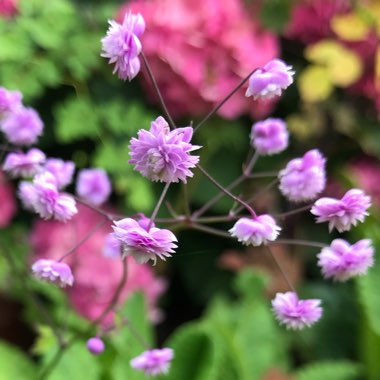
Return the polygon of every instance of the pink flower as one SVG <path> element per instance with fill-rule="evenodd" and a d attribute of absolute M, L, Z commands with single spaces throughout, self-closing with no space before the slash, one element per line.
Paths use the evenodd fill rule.
<path fill-rule="evenodd" d="M 18 91 L 10 91 L 3 87 L 0 87 L 0 117 L 3 117 L 12 112 L 16 111 L 17 109 L 22 107 L 22 94 Z M 1 13 L 1 0 L 0 1 L 0 15 Z"/>
<path fill-rule="evenodd" d="M 73 175 L 75 170 L 75 164 L 71 161 L 66 161 L 56 158 L 48 158 L 45 165 L 44 170 L 50 173 L 55 177 L 56 183 L 58 189 L 62 189 L 67 186 L 72 182 Z"/>
<path fill-rule="evenodd" d="M 43 172 L 35 177 L 32 184 L 25 182 L 21 182 L 19 186 L 19 195 L 25 207 L 32 210 L 38 214 L 44 219 L 48 219 L 52 218 L 64 222 L 72 218 L 77 212 L 75 200 L 69 194 L 59 193 L 57 187 L 55 178 L 50 172 Z"/>
<path fill-rule="evenodd" d="M 103 341 L 98 337 L 93 337 L 89 339 L 88 340 L 86 344 L 86 345 L 89 352 L 95 355 L 99 355 L 100 354 L 104 351 L 105 347 L 105 345 Z"/>
<path fill-rule="evenodd" d="M 46 259 L 38 259 L 32 266 L 32 271 L 34 275 L 38 278 L 49 282 L 58 284 L 60 287 L 64 287 L 68 285 L 72 286 L 74 282 L 74 278 L 71 271 L 70 267 L 64 263 Z"/>
<path fill-rule="evenodd" d="M 131 363 L 132 368 L 139 370 L 143 370 L 146 375 L 151 376 L 155 376 L 168 373 L 171 362 L 174 356 L 174 351 L 169 348 L 164 348 L 162 349 L 154 349 L 146 351 L 141 354 L 137 357 L 131 360 L 130 365 Z"/>
<path fill-rule="evenodd" d="M 129 13 L 125 15 L 123 22 L 120 24 L 113 20 L 109 21 L 110 26 L 105 37 L 102 40 L 102 47 L 103 51 L 101 56 L 109 59 L 109 64 L 116 64 L 113 73 L 117 73 L 120 79 L 124 80 L 128 79 L 130 81 L 137 75 L 140 69 L 140 61 L 138 57 L 141 51 L 141 43 L 139 38 L 145 29 L 145 23 L 143 17 L 139 14 L 135 15 L 129 12 Z"/>
<path fill-rule="evenodd" d="M 329 231 L 331 232 L 334 227 L 340 232 L 349 231 L 352 226 L 356 226 L 358 221 L 363 222 L 366 215 L 368 215 L 367 209 L 371 206 L 371 202 L 370 197 L 365 195 L 363 191 L 358 189 L 351 189 L 345 194 L 341 200 L 330 198 L 322 198 L 316 201 L 310 212 L 317 216 L 317 223 L 329 222 Z"/>
<path fill-rule="evenodd" d="M 272 307 L 276 317 L 281 324 L 285 324 L 288 329 L 302 329 L 306 326 L 309 327 L 320 319 L 322 315 L 322 309 L 320 306 L 321 300 L 315 299 L 300 300 L 295 292 L 288 292 L 284 293 L 277 293 L 275 298 L 272 302 Z"/>
<path fill-rule="evenodd" d="M 18 13 L 18 0 L 0 0 L 0 18 L 2 17 L 6 18 L 10 18 L 14 16 Z"/>
<path fill-rule="evenodd" d="M 0 228 L 6 227 L 14 216 L 17 210 L 16 201 L 14 196 L 14 192 L 13 188 L 10 183 L 7 182 L 7 180 L 2 171 L 0 171 Z"/>
<path fill-rule="evenodd" d="M 285 168 L 279 172 L 280 188 L 282 194 L 292 201 L 299 202 L 309 200 L 315 198 L 325 187 L 326 182 L 325 165 L 325 159 L 318 150 L 310 150 L 301 158 L 297 158 L 290 161 Z"/>
<path fill-rule="evenodd" d="M 37 112 L 33 108 L 20 107 L 7 115 L 0 123 L 0 128 L 6 136 L 9 142 L 16 145 L 24 145 L 26 146 L 34 144 L 42 133 L 44 125 Z"/>
<path fill-rule="evenodd" d="M 242 242 L 245 245 L 249 245 L 258 246 L 262 244 L 265 244 L 269 241 L 274 241 L 277 237 L 281 228 L 277 226 L 275 221 L 270 215 L 265 214 L 252 218 L 240 218 L 235 224 L 229 231 L 233 237 L 237 237 L 238 241 Z"/>
<path fill-rule="evenodd" d="M 112 227 L 114 231 L 114 235 L 122 244 L 123 255 L 134 257 L 137 262 L 142 264 L 152 260 L 156 264 L 157 257 L 163 260 L 167 257 L 171 257 L 171 254 L 177 246 L 175 243 L 177 239 L 173 233 L 166 229 L 160 229 L 152 226 L 149 231 L 144 228 L 142 228 L 138 222 L 130 218 L 126 218 L 119 221 L 115 221 Z"/>
<path fill-rule="evenodd" d="M 125 6 L 119 11 L 118 20 L 122 20 L 125 13 L 131 11 L 141 13 L 149 26 L 142 37 L 144 53 L 157 79 L 159 87 L 164 90 L 165 100 L 173 117 L 178 118 L 185 115 L 202 116 L 222 100 L 253 69 L 261 66 L 278 54 L 278 43 L 275 35 L 261 28 L 254 13 L 245 8 L 241 0 L 162 0 L 142 1 L 136 0 L 126 2 Z M 244 97 L 244 90 L 242 89 L 217 112 L 223 117 L 233 119 L 241 115 L 249 113 L 262 116 L 267 115 L 273 104 L 256 104 L 253 108 L 251 101 Z M 157 100 L 156 96 L 148 78 L 143 76 L 145 86 L 151 95 L 152 102 Z"/>
<path fill-rule="evenodd" d="M 19 152 L 13 152 L 8 154 L 5 159 L 3 166 L 3 170 L 7 172 L 14 177 L 31 177 L 38 173 L 41 169 L 45 161 L 46 156 L 43 152 L 36 148 L 31 148 L 27 153 Z"/>
<path fill-rule="evenodd" d="M 281 152 L 287 148 L 288 144 L 288 139 L 289 135 L 286 126 L 286 124 L 282 119 L 269 118 L 267 119 L 253 124 L 251 132 L 251 140 L 252 144 L 259 154 L 264 155 L 272 155 Z"/>
<path fill-rule="evenodd" d="M 285 89 L 293 83 L 293 75 L 296 73 L 292 70 L 292 66 L 289 66 L 284 62 L 278 59 L 276 59 L 269 62 L 261 68 L 259 68 L 253 73 L 249 79 L 249 84 L 245 96 L 248 97 L 253 96 L 254 99 L 269 99 L 276 96 L 280 96 Z"/>
<path fill-rule="evenodd" d="M 65 258 L 65 262 L 70 266 L 75 277 L 75 283 L 73 287 L 68 289 L 69 298 L 75 309 L 86 318 L 93 321 L 101 315 L 113 297 L 122 276 L 122 261 L 104 257 L 103 250 L 106 238 L 111 231 L 110 225 L 105 225 L 99 229 L 71 255 Z M 58 260 L 96 227 L 104 218 L 94 211 L 78 204 L 78 212 L 71 220 L 64 224 L 59 222 L 38 220 L 32 229 L 31 241 L 34 253 L 33 259 L 46 258 L 53 260 Z M 129 296 L 138 291 L 144 293 L 150 319 L 157 323 L 163 315 L 158 308 L 157 301 L 166 288 L 166 282 L 161 278 L 156 278 L 150 265 L 137 264 L 133 258 L 127 258 L 128 280 L 124 286 L 117 304 L 122 305 Z M 103 327 L 109 326 L 113 320 L 113 313 L 110 312 L 102 322 Z"/>
<path fill-rule="evenodd" d="M 167 182 L 177 182 L 180 180 L 186 183 L 187 181 L 186 177 L 194 176 L 190 169 L 195 167 L 199 160 L 199 156 L 193 156 L 189 153 L 200 148 L 200 146 L 192 145 L 190 141 L 192 137 L 193 131 L 192 127 L 180 128 L 171 131 L 167 123 L 163 117 L 159 117 L 152 122 L 150 131 L 142 130 L 138 131 L 138 138 L 132 138 L 130 148 L 130 163 L 135 165 L 135 170 L 139 171 L 143 176 L 148 178 L 153 181 Z"/>
<path fill-rule="evenodd" d="M 77 194 L 82 198 L 95 205 L 100 205 L 107 201 L 111 193 L 111 183 L 109 178 L 107 174 L 104 170 L 100 169 L 88 169 L 80 171 L 77 179 L 76 190 Z"/>
<path fill-rule="evenodd" d="M 373 254 L 374 256 L 374 250 L 371 245 L 371 240 L 361 240 L 352 246 L 344 240 L 340 239 L 335 239 L 330 246 L 322 249 L 318 256 L 318 264 L 321 268 L 324 277 L 328 278 L 332 278 L 337 281 L 345 281 L 353 277 L 366 274 L 368 270 L 374 263 Z"/>

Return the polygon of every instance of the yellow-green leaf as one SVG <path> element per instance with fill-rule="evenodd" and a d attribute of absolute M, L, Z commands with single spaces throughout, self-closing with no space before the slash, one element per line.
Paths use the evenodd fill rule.
<path fill-rule="evenodd" d="M 370 24 L 358 14 L 353 12 L 347 14 L 341 15 L 337 15 L 332 19 L 331 24 L 332 29 L 341 39 L 349 41 L 360 41 L 366 39 L 371 29 Z"/>

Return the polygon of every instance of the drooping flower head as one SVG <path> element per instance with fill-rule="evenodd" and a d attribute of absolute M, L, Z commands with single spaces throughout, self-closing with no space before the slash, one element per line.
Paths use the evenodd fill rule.
<path fill-rule="evenodd" d="M 290 201 L 299 202 L 309 200 L 315 198 L 318 194 L 324 190 L 326 182 L 325 165 L 326 160 L 317 149 L 308 151 L 302 158 L 297 158 L 292 160 L 287 164 L 286 168 L 280 171 L 279 175 L 280 185 L 279 187 L 283 195 L 287 197 Z"/>
<path fill-rule="evenodd" d="M 4 117 L 5 116 L 9 113 L 14 111 L 22 107 L 22 94 L 18 91 L 10 91 L 3 87 L 0 87 L 0 118 Z"/>
<path fill-rule="evenodd" d="M 103 341 L 98 337 L 93 337 L 89 339 L 88 338 L 86 345 L 89 352 L 95 355 L 99 355 L 100 354 L 104 351 L 105 347 L 105 345 Z"/>
<path fill-rule="evenodd" d="M 173 233 L 166 229 L 160 229 L 156 227 L 151 227 L 148 231 L 144 228 L 136 221 L 130 218 L 126 218 L 115 222 L 113 227 L 114 235 L 122 244 L 123 255 L 134 257 L 136 261 L 142 264 L 152 260 L 155 264 L 158 257 L 163 260 L 167 257 L 171 257 L 171 254 L 177 246 L 175 243 L 177 239 Z"/>
<path fill-rule="evenodd" d="M 43 172 L 34 178 L 33 183 L 23 182 L 20 183 L 19 191 L 19 195 L 26 208 L 34 210 L 41 218 L 46 219 L 54 218 L 54 219 L 65 222 L 73 217 L 77 212 L 75 200 L 70 195 L 63 193 L 59 193 L 56 183 L 55 177 L 50 172 Z"/>
<path fill-rule="evenodd" d="M 317 216 L 317 223 L 329 222 L 329 231 L 331 232 L 334 227 L 340 232 L 342 232 L 350 230 L 351 226 L 356 226 L 358 221 L 363 222 L 366 215 L 368 215 L 367 209 L 371 206 L 371 201 L 370 197 L 365 195 L 363 191 L 359 189 L 351 189 L 340 200 L 332 198 L 322 198 L 316 201 L 310 212 Z"/>
<path fill-rule="evenodd" d="M 275 96 L 280 96 L 285 89 L 293 83 L 293 75 L 296 73 L 292 70 L 292 66 L 288 66 L 283 60 L 275 59 L 270 61 L 263 67 L 256 70 L 249 79 L 249 84 L 245 95 L 248 97 L 252 95 L 254 99 L 262 98 L 260 99 L 269 99 Z"/>
<path fill-rule="evenodd" d="M 270 215 L 264 214 L 253 218 L 248 218 L 244 217 L 239 219 L 235 224 L 229 231 L 233 237 L 237 237 L 238 241 L 242 242 L 245 245 L 249 245 L 258 246 L 262 244 L 265 244 L 269 241 L 275 241 L 281 229 L 276 223 L 274 219 Z"/>
<path fill-rule="evenodd" d="M 12 177 L 31 177 L 38 173 L 41 169 L 45 161 L 46 157 L 44 153 L 40 150 L 36 148 L 31 148 L 27 153 L 19 152 L 13 152 L 8 154 L 5 159 L 3 166 L 4 171 L 8 172 Z"/>
<path fill-rule="evenodd" d="M 109 59 L 109 64 L 115 64 L 113 73 L 117 73 L 119 78 L 123 80 L 127 79 L 130 81 L 137 75 L 140 69 L 140 61 L 138 57 L 142 47 L 139 38 L 145 29 L 145 23 L 143 17 L 139 14 L 136 15 L 129 12 L 125 16 L 123 22 L 120 24 L 113 20 L 109 21 L 110 26 L 105 37 L 101 40 L 103 52 L 102 52 L 101 56 Z"/>
<path fill-rule="evenodd" d="M 180 180 L 186 183 L 186 177 L 194 176 L 190 169 L 195 167 L 199 160 L 199 156 L 193 156 L 189 153 L 201 147 L 190 143 L 193 133 L 193 127 L 179 128 L 171 131 L 168 124 L 163 117 L 159 116 L 156 120 L 152 122 L 150 131 L 140 130 L 138 133 L 138 138 L 132 138 L 130 148 L 130 163 L 135 165 L 135 170 L 139 171 L 143 176 L 153 181 L 167 182 L 177 182 Z"/>
<path fill-rule="evenodd" d="M 34 276 L 43 280 L 53 283 L 55 283 L 61 287 L 64 287 L 68 285 L 72 286 L 74 282 L 74 278 L 71 271 L 70 267 L 66 264 L 61 262 L 45 259 L 38 259 L 32 266 L 32 271 Z"/>
<path fill-rule="evenodd" d="M 374 250 L 371 244 L 371 240 L 366 239 L 358 241 L 358 242 L 352 245 L 341 239 L 335 239 L 329 247 L 323 248 L 321 252 L 318 255 L 318 264 L 321 268 L 324 277 L 328 278 L 332 278 L 337 281 L 345 281 L 353 277 L 366 274 L 368 270 L 368 268 L 372 266 L 374 262 L 373 258 Z"/>
<path fill-rule="evenodd" d="M 8 114 L 0 123 L 0 128 L 6 136 L 7 140 L 13 144 L 18 145 L 24 145 L 26 146 L 34 144 L 42 133 L 44 125 L 38 114 L 34 109 L 25 107 L 20 107 Z"/>
<path fill-rule="evenodd" d="M 169 348 L 163 348 L 161 349 L 154 349 L 146 351 L 141 354 L 135 358 L 131 360 L 130 365 L 131 363 L 132 368 L 139 370 L 143 370 L 146 375 L 151 376 L 155 376 L 161 374 L 166 374 L 169 370 L 171 362 L 174 356 L 174 351 Z"/>
<path fill-rule="evenodd" d="M 48 158 L 45 165 L 44 170 L 50 173 L 55 177 L 56 183 L 58 189 L 62 189 L 67 186 L 72 182 L 73 175 L 75 170 L 75 164 L 71 161 L 65 161 L 61 159 L 57 158 Z"/>
<path fill-rule="evenodd" d="M 274 118 L 269 118 L 267 119 L 253 124 L 250 137 L 251 137 L 251 142 L 254 148 L 262 155 L 272 155 L 281 152 L 287 148 L 288 144 L 288 139 L 289 135 L 286 126 L 286 124 L 283 120 Z"/>
<path fill-rule="evenodd" d="M 77 180 L 76 187 L 76 191 L 78 195 L 82 198 L 95 205 L 100 205 L 107 201 L 111 193 L 112 188 L 110 180 L 107 174 L 104 170 L 100 169 L 86 169 L 80 171 Z"/>
<path fill-rule="evenodd" d="M 272 302 L 272 307 L 278 321 L 289 329 L 301 329 L 305 327 L 309 327 L 320 319 L 322 315 L 321 300 L 315 299 L 300 300 L 295 292 L 288 292 L 284 293 L 277 293 L 276 296 Z"/>

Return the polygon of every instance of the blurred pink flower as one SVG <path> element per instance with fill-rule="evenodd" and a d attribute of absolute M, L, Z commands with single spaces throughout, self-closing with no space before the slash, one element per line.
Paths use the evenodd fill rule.
<path fill-rule="evenodd" d="M 75 253 L 65 258 L 65 262 L 71 267 L 75 278 L 74 286 L 67 290 L 72 304 L 79 313 L 90 320 L 94 320 L 101 314 L 112 298 L 122 275 L 122 263 L 120 259 L 111 259 L 103 256 L 103 249 L 106 238 L 111 231 L 110 224 L 102 227 L 88 240 L 77 249 Z M 79 212 L 70 221 L 65 224 L 53 221 L 37 221 L 32 231 L 31 239 L 34 250 L 33 260 L 43 258 L 57 260 L 85 236 L 102 220 L 102 216 L 89 208 L 78 205 Z M 132 258 L 128 258 L 128 279 L 122 291 L 119 303 L 124 302 L 133 292 L 143 291 L 146 297 L 151 319 L 158 322 L 162 316 L 156 305 L 158 298 L 165 291 L 166 283 L 163 279 L 155 277 L 150 266 L 138 264 Z M 111 313 L 103 321 L 103 325 L 109 325 L 113 319 Z"/>
<path fill-rule="evenodd" d="M 316 42 L 323 38 L 332 37 L 334 34 L 331 29 L 330 24 L 332 17 L 339 14 L 343 14 L 350 10 L 350 0 L 309 0 L 307 1 L 300 1 L 292 9 L 290 20 L 286 32 L 287 37 L 297 39 L 307 44 Z"/>
<path fill-rule="evenodd" d="M 17 209 L 14 192 L 13 188 L 10 183 L 8 183 L 2 171 L 0 171 L 0 228 L 4 228 L 8 225 L 15 214 Z"/>
<path fill-rule="evenodd" d="M 146 30 L 141 39 L 144 51 L 166 100 L 170 112 L 176 117 L 190 114 L 194 116 L 204 115 L 226 95 L 247 75 L 255 68 L 261 66 L 278 55 L 278 42 L 275 36 L 267 31 L 263 31 L 239 0 L 161 0 L 141 1 L 135 0 L 122 7 L 117 17 L 119 21 L 123 19 L 125 13 L 130 10 L 141 13 L 146 23 Z M 252 100 L 244 98 L 245 86 L 224 105 L 217 113 L 226 118 L 234 118 L 247 112 L 260 117 L 265 116 L 273 103 L 259 102 L 252 104 Z M 157 99 L 150 84 L 145 80 L 145 85 L 153 99 Z"/>
<path fill-rule="evenodd" d="M 361 188 L 369 195 L 371 196 L 373 201 L 376 206 L 380 208 L 380 163 L 373 159 L 366 158 L 362 158 L 355 161 L 348 165 L 348 172 L 355 183 Z"/>
<path fill-rule="evenodd" d="M 18 0 L 0 0 L 0 18 L 9 18 L 15 16 L 18 12 Z"/>

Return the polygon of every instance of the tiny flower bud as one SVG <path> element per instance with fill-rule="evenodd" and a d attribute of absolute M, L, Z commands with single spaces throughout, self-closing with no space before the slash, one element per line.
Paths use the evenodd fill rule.
<path fill-rule="evenodd" d="M 95 355 L 99 355 L 100 354 L 104 351 L 105 347 L 105 345 L 103 341 L 98 337 L 93 337 L 89 339 L 88 340 L 86 344 L 86 345 L 89 352 Z"/>

